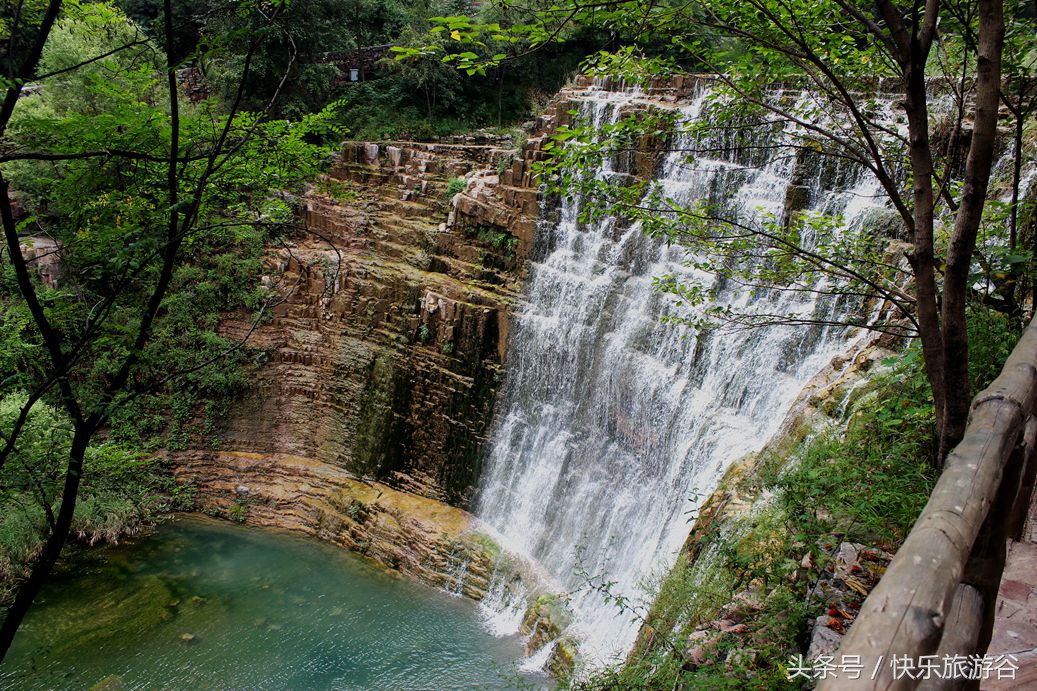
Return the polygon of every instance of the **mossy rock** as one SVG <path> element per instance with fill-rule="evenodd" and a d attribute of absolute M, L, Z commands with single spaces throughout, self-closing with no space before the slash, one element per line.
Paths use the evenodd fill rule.
<path fill-rule="evenodd" d="M 98 599 L 89 599 L 69 606 L 62 617 L 55 618 L 48 633 L 55 655 L 78 648 L 95 648 L 106 639 L 119 636 L 139 636 L 170 619 L 170 612 L 166 605 L 176 599 L 163 580 L 157 576 L 144 577 L 129 595 L 121 591 Z"/>
<path fill-rule="evenodd" d="M 575 667 L 575 664 L 578 653 L 578 648 L 574 639 L 564 637 L 557 640 L 555 648 L 548 663 L 548 669 L 554 676 L 560 680 L 564 680 L 570 677 Z"/>
<path fill-rule="evenodd" d="M 552 593 L 541 593 L 528 607 L 524 617 L 524 622 L 530 622 L 538 617 L 548 619 L 560 628 L 567 626 L 571 618 L 565 604 L 559 595 Z"/>
<path fill-rule="evenodd" d="M 121 676 L 113 674 L 105 677 L 92 686 L 90 687 L 90 691 L 121 691 L 126 688 L 126 684 L 124 680 Z"/>
<path fill-rule="evenodd" d="M 497 543 L 495 539 L 486 533 L 475 531 L 465 537 L 478 548 L 483 554 L 491 565 L 495 567 L 504 555 L 502 547 Z"/>
<path fill-rule="evenodd" d="M 831 391 L 828 395 L 818 402 L 818 409 L 830 418 L 837 419 L 848 411 L 854 411 L 859 409 L 864 401 L 875 396 L 882 388 L 882 382 L 880 378 L 873 376 L 862 376 L 845 382 Z"/>
<path fill-rule="evenodd" d="M 571 621 L 571 615 L 564 601 L 557 595 L 553 593 L 542 593 L 530 604 L 525 613 L 520 628 L 520 634 L 527 637 L 527 650 L 531 652 L 539 649 L 550 642 L 558 638 Z"/>

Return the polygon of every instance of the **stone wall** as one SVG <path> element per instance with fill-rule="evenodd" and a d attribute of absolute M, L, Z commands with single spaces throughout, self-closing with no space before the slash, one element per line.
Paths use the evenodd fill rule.
<path fill-rule="evenodd" d="M 251 390 L 235 408 L 219 440 L 221 449 L 266 454 L 287 454 L 333 465 L 355 476 L 463 507 L 478 479 L 480 451 L 491 418 L 495 394 L 501 380 L 509 315 L 522 275 L 513 249 L 446 222 L 451 203 L 445 194 L 450 181 L 495 163 L 511 151 L 496 145 L 428 144 L 405 143 L 386 145 L 348 144 L 327 178 L 317 182 L 304 201 L 300 231 L 270 253 L 268 283 L 288 296 L 248 341 L 268 354 L 267 362 L 256 373 Z M 244 336 L 250 324 L 233 318 L 222 326 L 227 336 Z"/>

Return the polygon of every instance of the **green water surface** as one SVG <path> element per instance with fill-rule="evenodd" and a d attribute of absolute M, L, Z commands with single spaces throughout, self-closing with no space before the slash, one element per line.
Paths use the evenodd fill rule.
<path fill-rule="evenodd" d="M 504 688 L 544 681 L 520 677 L 515 666 L 522 658 L 522 642 L 515 637 L 497 638 L 484 631 L 474 603 L 386 574 L 357 556 L 312 540 L 205 519 L 183 517 L 160 526 L 153 534 L 116 548 L 83 551 L 69 559 L 47 585 L 26 620 L 7 659 L 0 667 L 0 688 L 9 689 L 127 689 L 413 689 Z"/>

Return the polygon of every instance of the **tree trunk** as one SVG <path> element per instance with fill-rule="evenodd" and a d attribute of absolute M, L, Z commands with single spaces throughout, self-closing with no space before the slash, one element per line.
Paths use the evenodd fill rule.
<path fill-rule="evenodd" d="M 980 0 L 978 4 L 979 18 L 979 37 L 977 55 L 975 109 L 973 135 L 967 158 L 963 189 L 947 256 L 942 305 L 944 383 L 947 393 L 944 427 L 941 431 L 938 453 L 941 461 L 962 438 L 966 426 L 971 399 L 968 364 L 968 339 L 966 327 L 966 302 L 970 269 L 987 193 L 996 144 L 1001 80 L 1001 58 L 1004 30 L 1002 0 Z"/>
<path fill-rule="evenodd" d="M 1019 109 L 1012 109 L 1015 121 L 1013 135 L 1013 150 L 1014 154 L 1013 167 L 1012 194 L 1009 223 L 1010 239 L 1010 249 L 1016 250 L 1018 243 L 1018 207 L 1021 181 L 1022 159 L 1023 154 L 1022 150 L 1024 130 L 1024 116 L 1021 105 L 1022 98 L 1020 96 L 1020 105 Z"/>
<path fill-rule="evenodd" d="M 1017 255 L 1020 242 L 1018 229 L 1019 219 L 1018 211 L 1022 168 L 1024 124 L 1024 109 L 1023 96 L 1020 91 L 1018 104 L 1014 106 L 1006 100 L 1014 118 L 1013 141 L 1013 169 L 1009 223 L 1009 242 L 1012 253 Z M 1028 282 L 1025 271 L 1021 272 L 1013 266 L 1010 276 L 1006 296 L 1011 314 L 1020 324 L 1025 323 L 1022 306 L 1025 300 L 1024 290 Z"/>
<path fill-rule="evenodd" d="M 502 124 L 502 97 L 505 69 L 503 64 L 497 66 L 497 79 L 498 85 L 497 93 L 498 101 L 497 105 L 498 109 L 497 118 L 497 125 L 499 128 Z"/>
<path fill-rule="evenodd" d="M 912 43 L 904 74 L 905 94 L 905 108 L 908 120 L 910 166 L 912 174 L 913 226 L 912 241 L 913 247 L 908 257 L 915 283 L 918 329 L 922 347 L 926 376 L 932 389 L 938 438 L 942 438 L 946 422 L 948 390 L 944 377 L 944 348 L 940 317 L 934 245 L 934 220 L 935 198 L 933 187 L 934 170 L 930 140 L 925 71 L 926 56 L 916 38 Z"/>
<path fill-rule="evenodd" d="M 69 455 L 60 507 L 53 531 L 46 543 L 43 552 L 34 565 L 29 578 L 19 586 L 14 602 L 7 611 L 0 629 L 0 662 L 6 656 L 15 635 L 36 596 L 49 576 L 65 544 L 71 527 L 82 474 L 85 451 L 93 434 L 93 428 L 86 425 L 77 425 L 75 431 Z"/>

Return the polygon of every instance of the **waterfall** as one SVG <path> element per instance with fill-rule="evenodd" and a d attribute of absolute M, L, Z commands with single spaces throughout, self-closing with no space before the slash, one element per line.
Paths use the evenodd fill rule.
<path fill-rule="evenodd" d="M 650 239 L 637 226 L 625 227 L 612 217 L 585 226 L 578 221 L 582 199 L 563 200 L 559 220 L 541 226 L 525 292 L 509 339 L 508 372 L 488 448 L 475 512 L 508 549 L 534 560 L 566 592 L 580 588 L 579 571 L 613 581 L 613 594 L 635 597 L 646 577 L 671 566 L 689 530 L 689 516 L 732 461 L 761 448 L 777 428 L 805 383 L 848 346 L 856 333 L 839 326 L 782 326 L 698 335 L 691 327 L 662 324 L 661 317 L 672 309 L 669 298 L 653 288 L 653 277 L 669 274 L 685 278 L 704 277 L 686 265 L 687 250 Z M 657 179 L 668 197 L 683 202 L 724 194 L 746 221 L 768 212 L 781 215 L 796 162 L 795 151 L 781 149 L 782 129 L 761 128 L 757 143 L 773 147 L 762 153 L 715 153 L 689 162 L 685 154 L 667 154 Z M 597 593 L 583 588 L 572 596 L 573 623 L 568 627 L 593 665 L 605 662 L 628 651 L 640 624 Z M 843 213 L 848 224 L 859 223 L 884 204 L 875 180 L 847 166 L 835 171 L 818 163 L 810 187 L 811 208 Z M 744 310 L 824 316 L 849 307 L 805 293 L 745 289 L 713 281 L 717 300 Z M 599 125 L 613 121 L 639 95 L 590 89 L 580 96 L 582 115 Z M 706 88 L 680 114 L 686 123 L 703 116 Z M 679 134 L 676 148 L 721 148 L 722 142 L 682 141 Z M 614 174 L 610 163 L 594 174 L 604 178 Z"/>

